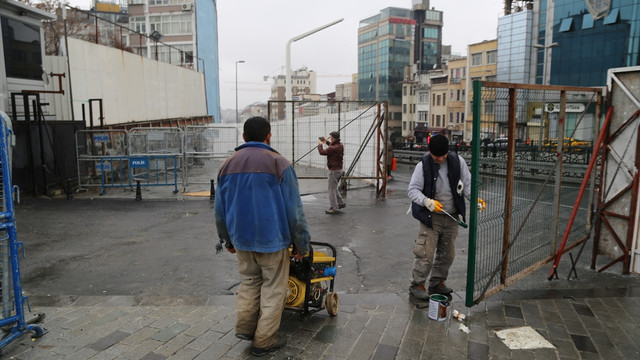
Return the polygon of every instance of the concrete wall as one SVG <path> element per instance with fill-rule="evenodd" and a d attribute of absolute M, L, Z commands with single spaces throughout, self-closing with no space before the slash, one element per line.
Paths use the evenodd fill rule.
<path fill-rule="evenodd" d="M 145 121 L 196 116 L 203 116 L 207 114 L 205 94 L 204 75 L 195 71 L 146 58 L 124 51 L 75 39 L 69 38 L 70 75 L 72 84 L 74 112 L 76 119 L 81 119 L 82 104 L 88 104 L 88 99 L 103 98 L 105 125 L 119 124 L 136 121 Z M 94 126 L 98 124 L 94 119 Z"/>

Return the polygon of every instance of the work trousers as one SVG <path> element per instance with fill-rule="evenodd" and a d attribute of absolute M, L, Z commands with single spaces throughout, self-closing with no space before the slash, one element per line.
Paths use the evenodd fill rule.
<path fill-rule="evenodd" d="M 273 253 L 262 253 L 237 250 L 239 272 L 243 279 L 238 291 L 237 304 L 237 313 L 236 334 L 253 334 L 253 347 L 268 348 L 277 344 L 278 338 L 276 334 L 279 329 L 286 299 L 289 270 L 289 250 L 286 248 Z"/>
<path fill-rule="evenodd" d="M 339 210 L 339 205 L 343 205 L 344 201 L 338 189 L 338 184 L 339 180 L 343 173 L 343 170 L 330 170 L 328 177 L 328 194 L 330 203 L 330 207 L 335 210 Z"/>
<path fill-rule="evenodd" d="M 432 229 L 420 222 L 420 228 L 419 233 L 414 245 L 414 254 L 415 256 L 412 274 L 413 276 L 412 285 L 417 285 L 424 284 L 428 278 L 429 286 L 437 285 L 440 281 L 444 281 L 448 278 L 449 269 L 453 262 L 455 255 L 455 240 L 458 234 L 458 224 L 453 220 L 444 214 L 432 213 Z"/>

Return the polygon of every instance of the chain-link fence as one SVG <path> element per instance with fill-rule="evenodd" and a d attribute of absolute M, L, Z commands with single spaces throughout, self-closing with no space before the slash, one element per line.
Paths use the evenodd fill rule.
<path fill-rule="evenodd" d="M 472 205 L 479 197 L 486 201 L 487 210 L 480 213 L 472 206 L 470 217 L 469 260 L 466 304 L 471 306 L 552 260 L 558 250 L 559 236 L 564 230 L 576 201 L 581 183 L 585 176 L 592 149 L 599 127 L 601 96 L 601 89 L 497 83 L 475 82 L 474 86 L 473 103 L 472 171 L 474 186 L 472 193 Z M 566 250 L 573 248 L 586 239 L 590 223 L 595 191 L 595 175 L 588 176 L 587 192 L 581 201 Z"/>

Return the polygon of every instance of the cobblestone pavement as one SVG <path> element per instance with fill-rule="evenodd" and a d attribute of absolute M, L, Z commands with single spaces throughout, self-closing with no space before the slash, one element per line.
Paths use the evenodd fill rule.
<path fill-rule="evenodd" d="M 322 310 L 305 319 L 299 312 L 289 311 L 284 312 L 280 333 L 288 339 L 286 347 L 264 358 L 279 359 L 595 359 L 636 359 L 640 357 L 640 287 L 597 290 L 516 291 L 468 309 L 456 293 L 448 309 L 448 315 L 455 309 L 468 316 L 461 322 L 449 315 L 443 322 L 429 318 L 428 310 L 408 297 L 403 298 L 394 294 L 341 295 L 338 316 L 332 317 Z M 237 339 L 234 332 L 235 318 L 234 296 L 166 298 L 99 297 L 32 297 L 32 305 L 47 315 L 41 325 L 49 332 L 39 339 L 31 339 L 27 334 L 5 348 L 2 354 L 2 359 L 140 359 L 151 360 L 174 359 L 252 359 L 250 342 Z M 534 329 L 552 344 L 553 348 L 512 349 L 497 337 L 496 331 L 527 326 Z M 466 326 L 469 332 L 462 331 L 461 326 Z"/>

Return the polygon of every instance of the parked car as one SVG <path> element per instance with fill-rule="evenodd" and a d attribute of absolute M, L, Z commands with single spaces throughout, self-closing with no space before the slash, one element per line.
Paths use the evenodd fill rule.
<path fill-rule="evenodd" d="M 469 147 L 467 143 L 463 140 L 454 140 L 449 142 L 449 150 L 452 151 L 468 151 Z"/>
<path fill-rule="evenodd" d="M 579 140 L 572 138 L 566 137 L 564 138 L 563 147 L 564 151 L 575 151 L 579 152 L 586 151 L 590 151 L 591 147 L 591 142 L 584 140 Z M 544 151 L 556 151 L 558 147 L 558 139 L 548 139 L 543 142 L 542 149 Z"/>
<path fill-rule="evenodd" d="M 487 144 L 487 148 L 490 150 L 506 150 L 508 147 L 508 138 L 498 138 L 491 142 L 492 143 Z M 523 139 L 515 139 L 516 144 L 516 148 L 520 148 L 527 145 L 521 140 Z"/>

